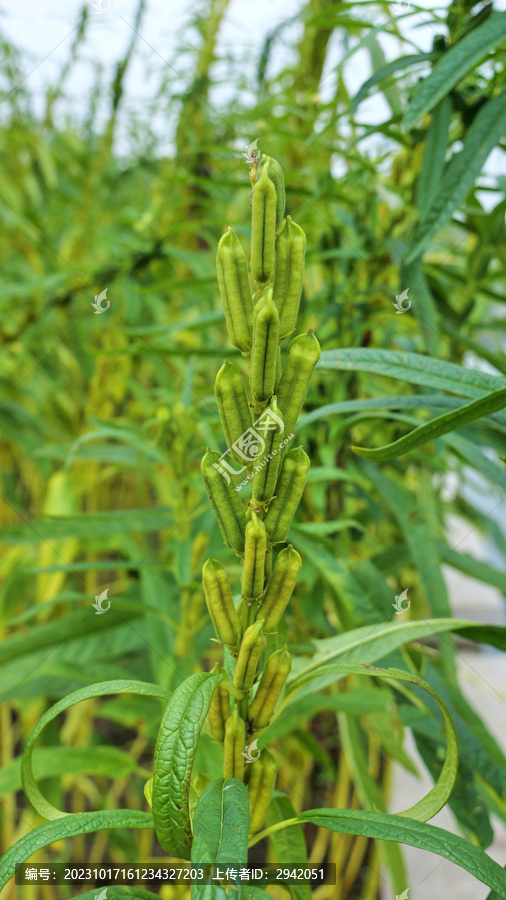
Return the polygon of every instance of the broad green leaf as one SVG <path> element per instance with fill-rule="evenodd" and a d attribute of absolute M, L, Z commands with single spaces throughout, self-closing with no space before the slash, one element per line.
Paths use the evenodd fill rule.
<path fill-rule="evenodd" d="M 62 746 L 44 747 L 35 750 L 33 758 L 33 772 L 35 781 L 52 777 L 78 773 L 83 774 L 106 776 L 112 778 L 121 778 L 136 770 L 137 764 L 129 754 L 120 748 L 106 745 L 98 745 L 88 748 Z M 20 790 L 22 786 L 21 769 L 21 757 L 17 757 L 0 769 L 0 796 Z"/>
<path fill-rule="evenodd" d="M 455 211 L 466 198 L 490 153 L 502 137 L 506 128 L 506 89 L 501 94 L 488 101 L 478 112 L 466 135 L 463 148 L 453 157 L 446 170 L 434 199 L 415 232 L 404 261 L 409 264 L 421 255 L 437 232 L 447 223 Z M 506 22 L 505 12 L 503 21 Z"/>
<path fill-rule="evenodd" d="M 0 891 L 14 874 L 16 867 L 28 859 L 42 848 L 58 841 L 75 836 L 93 833 L 106 829 L 143 828 L 153 828 L 153 819 L 149 813 L 125 809 L 117 810 L 104 810 L 71 814 L 39 826 L 12 845 L 0 859 Z"/>
<path fill-rule="evenodd" d="M 281 866 L 297 863 L 302 866 L 307 862 L 307 850 L 302 826 L 294 825 L 288 828 L 272 833 L 270 840 L 272 851 L 272 861 Z M 288 796 L 280 791 L 273 792 L 266 816 L 266 823 L 268 827 L 282 821 L 295 817 L 295 812 Z M 311 900 L 312 894 L 309 884 L 285 886 L 294 900 Z"/>
<path fill-rule="evenodd" d="M 480 881 L 495 890 L 501 900 L 506 900 L 506 881 L 504 870 L 482 850 L 463 838 L 436 826 L 395 815 L 370 811 L 355 810 L 316 809 L 306 811 L 295 817 L 261 832 L 250 841 L 250 847 L 270 834 L 273 830 L 291 826 L 295 822 L 311 823 L 344 834 L 364 835 L 369 838 L 394 841 L 431 852 L 452 862 L 469 872 Z"/>
<path fill-rule="evenodd" d="M 430 75 L 421 81 L 412 98 L 403 123 L 404 130 L 410 130 L 420 118 L 436 106 L 469 71 L 506 38 L 506 13 L 500 12 L 492 15 L 482 24 L 472 30 L 447 51 L 436 64 Z"/>
<path fill-rule="evenodd" d="M 156 744 L 153 775 L 152 808 L 157 836 L 164 849 L 172 856 L 189 859 L 192 837 L 188 804 L 191 773 L 198 740 L 211 703 L 214 692 L 225 676 L 221 674 L 196 673 L 185 680 L 174 692 L 166 708 L 160 727 Z"/>
<path fill-rule="evenodd" d="M 443 414 L 422 425 L 395 441 L 380 448 L 368 448 L 356 446 L 350 447 L 359 456 L 379 462 L 398 457 L 418 446 L 456 429 L 472 421 L 502 409 L 506 406 L 506 388 L 502 388 L 462 406 L 457 410 Z"/>
<path fill-rule="evenodd" d="M 233 778 L 226 779 L 220 778 L 207 785 L 198 801 L 193 822 L 193 841 L 191 851 L 191 864 L 200 866 L 209 863 L 237 868 L 247 865 L 250 814 L 247 788 L 242 782 Z M 216 900 L 227 897 L 225 891 L 211 882 L 205 885 L 193 885 L 191 893 L 192 900 Z"/>
<path fill-rule="evenodd" d="M 443 172 L 448 141 L 448 136 L 452 107 L 450 96 L 445 96 L 434 109 L 426 136 L 424 154 L 417 183 L 417 203 L 421 220 L 431 203 L 438 189 L 440 180 Z"/>
<path fill-rule="evenodd" d="M 36 783 L 32 766 L 32 757 L 35 742 L 43 729 L 62 712 L 77 703 L 94 697 L 120 693 L 132 693 L 166 699 L 169 693 L 156 685 L 138 681 L 119 680 L 92 685 L 71 693 L 55 704 L 42 716 L 32 732 L 25 748 L 22 759 L 22 778 L 23 788 L 28 798 L 37 811 L 43 816 L 51 820 L 65 817 L 69 814 L 56 808 L 44 798 Z"/>
<path fill-rule="evenodd" d="M 420 354 L 410 352 L 351 347 L 343 349 L 323 351 L 317 368 L 367 372 L 404 381 L 410 383 L 452 392 L 458 395 L 473 398 L 482 396 L 486 391 L 496 391 L 506 387 L 506 378 L 497 377 L 471 368 Z M 506 417 L 501 416 L 501 421 L 506 421 Z"/>

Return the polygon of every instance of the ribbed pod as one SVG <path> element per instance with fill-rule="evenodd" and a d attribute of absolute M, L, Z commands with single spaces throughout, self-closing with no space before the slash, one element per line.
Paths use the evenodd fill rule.
<path fill-rule="evenodd" d="M 254 733 L 268 726 L 271 717 L 282 691 L 292 665 L 291 657 L 286 647 L 278 650 L 269 656 L 256 693 L 248 712 L 248 718 L 251 724 L 250 731 Z"/>
<path fill-rule="evenodd" d="M 237 366 L 225 360 L 217 375 L 215 382 L 215 393 L 222 425 L 227 445 L 235 459 L 243 465 L 245 461 L 240 453 L 232 448 L 234 443 L 240 439 L 243 434 L 251 428 L 252 422 L 251 412 L 243 380 Z"/>
<path fill-rule="evenodd" d="M 253 303 L 245 253 L 235 233 L 229 228 L 218 244 L 217 259 L 217 277 L 230 340 L 232 344 L 242 351 L 247 353 L 251 350 Z"/>
<path fill-rule="evenodd" d="M 244 539 L 246 524 L 246 516 L 237 492 L 236 492 L 232 483 L 228 483 L 216 466 L 221 467 L 219 452 L 207 450 L 201 464 L 201 473 L 208 495 L 225 543 L 231 548 L 240 553 L 244 552 Z"/>
<path fill-rule="evenodd" d="M 264 621 L 264 631 L 267 635 L 275 630 L 287 606 L 291 596 L 302 565 L 302 560 L 299 554 L 291 545 L 287 545 L 278 555 L 265 595 L 257 613 L 257 619 Z"/>
<path fill-rule="evenodd" d="M 234 607 L 231 590 L 226 573 L 222 565 L 216 560 L 209 558 L 203 568 L 203 587 L 208 611 L 218 639 L 223 643 L 233 652 L 237 652 L 240 636 L 240 625 L 237 613 Z"/>
<path fill-rule="evenodd" d="M 310 460 L 303 448 L 299 447 L 288 452 L 284 458 L 276 489 L 275 497 L 270 505 L 268 512 L 264 521 L 268 539 L 272 543 L 276 543 L 284 540 L 291 524 L 293 517 L 301 499 L 310 465 Z"/>

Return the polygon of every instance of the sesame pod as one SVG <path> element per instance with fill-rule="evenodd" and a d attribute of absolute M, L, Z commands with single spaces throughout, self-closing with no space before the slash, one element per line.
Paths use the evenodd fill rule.
<path fill-rule="evenodd" d="M 289 545 L 279 553 L 265 594 L 257 615 L 258 620 L 264 620 L 264 633 L 270 633 L 274 631 L 290 600 L 298 575 L 302 566 L 302 560 L 299 554 L 291 545 Z"/>
<path fill-rule="evenodd" d="M 253 346 L 251 354 L 250 375 L 250 383 L 253 394 L 254 400 L 259 403 L 268 401 L 273 394 L 275 383 L 279 336 L 279 315 L 272 298 L 272 288 L 268 285 L 254 309 Z"/>
<path fill-rule="evenodd" d="M 269 163 L 262 167 L 261 176 L 257 180 L 252 192 L 252 220 L 251 253 L 250 267 L 253 280 L 258 284 L 266 284 L 270 278 L 274 269 L 275 238 L 277 202 L 276 189 L 268 174 Z"/>
<path fill-rule="evenodd" d="M 231 716 L 227 719 L 225 727 L 224 746 L 224 778 L 233 778 L 243 780 L 245 760 L 243 754 L 245 746 L 245 722 L 239 717 L 237 707 L 235 707 Z"/>
<path fill-rule="evenodd" d="M 203 587 L 208 610 L 217 638 L 233 652 L 237 651 L 240 639 L 240 622 L 234 606 L 230 587 L 224 567 L 217 560 L 209 558 L 204 565 L 202 573 Z"/>
<path fill-rule="evenodd" d="M 221 422 L 228 448 L 231 450 L 231 454 L 239 463 L 244 464 L 244 460 L 237 449 L 233 447 L 234 443 L 239 440 L 252 426 L 251 412 L 243 380 L 237 366 L 225 360 L 217 375 L 215 382 L 215 395 L 217 400 Z"/>
<path fill-rule="evenodd" d="M 265 445 L 263 450 L 257 458 L 255 462 L 252 486 L 254 497 L 259 504 L 265 503 L 271 500 L 274 494 L 278 473 L 281 455 L 280 450 L 283 436 L 285 432 L 277 402 L 277 397 L 273 396 L 268 407 L 280 421 L 280 425 L 268 430 L 265 436 Z"/>
<path fill-rule="evenodd" d="M 262 647 L 262 634 L 263 622 L 257 622 L 247 628 L 243 637 L 237 660 L 234 675 L 234 686 L 238 689 L 248 693 L 254 682 L 256 670 Z"/>
<path fill-rule="evenodd" d="M 293 431 L 305 399 L 314 369 L 320 357 L 320 346 L 316 336 L 311 332 L 297 336 L 291 341 L 282 374 L 277 391 L 277 398 L 283 417 L 288 435 Z"/>
<path fill-rule="evenodd" d="M 230 342 L 244 353 L 251 350 L 253 305 L 249 280 L 246 255 L 235 233 L 229 228 L 218 244 L 217 259 L 217 274 L 219 286 Z"/>
<path fill-rule="evenodd" d="M 220 464 L 220 454 L 216 451 L 207 450 L 201 464 L 202 477 L 225 543 L 240 554 L 244 551 L 244 537 L 246 525 L 246 516 L 238 494 L 235 489 L 229 477 Z"/>
<path fill-rule="evenodd" d="M 248 782 L 248 794 L 250 809 L 250 834 L 257 832 L 262 828 L 275 784 L 278 766 L 275 756 L 265 748 L 258 759 L 252 764 Z"/>
<path fill-rule="evenodd" d="M 222 681 L 215 690 L 209 711 L 208 718 L 214 738 L 222 744 L 225 736 L 225 724 L 230 715 L 230 696 L 229 692 L 224 686 Z M 222 674 L 226 674 L 225 669 L 217 666 L 216 672 Z"/>
<path fill-rule="evenodd" d="M 269 656 L 256 693 L 249 709 L 248 716 L 251 723 L 251 731 L 255 732 L 267 727 L 288 676 L 291 670 L 292 662 L 290 654 L 285 647 L 276 651 Z"/>
<path fill-rule="evenodd" d="M 283 222 L 285 207 L 285 191 L 283 171 L 278 161 L 273 158 L 263 154 L 260 162 L 257 168 L 257 180 L 264 167 L 268 166 L 268 174 L 270 179 L 273 183 L 276 191 L 276 232 L 280 229 Z"/>
<path fill-rule="evenodd" d="M 304 274 L 304 262 L 306 243 L 306 238 L 302 229 L 287 216 L 283 227 L 276 240 L 276 258 L 273 293 L 273 300 L 278 310 L 280 319 L 279 332 L 280 341 L 294 331 L 296 327 L 303 284 Z"/>
<path fill-rule="evenodd" d="M 288 452 L 283 461 L 281 471 L 276 488 L 275 497 L 270 505 L 268 512 L 264 521 L 269 541 L 275 543 L 284 541 L 303 493 L 307 474 L 310 464 L 309 458 L 301 446 Z"/>
<path fill-rule="evenodd" d="M 247 599 L 256 599 L 261 596 L 264 586 L 264 574 L 267 543 L 266 542 L 266 530 L 263 522 L 252 510 L 250 521 L 246 524 L 245 537 L 244 565 L 242 577 L 242 596 Z"/>

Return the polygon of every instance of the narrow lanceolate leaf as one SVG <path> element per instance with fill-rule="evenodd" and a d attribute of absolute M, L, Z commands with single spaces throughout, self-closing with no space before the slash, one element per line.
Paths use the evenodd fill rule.
<path fill-rule="evenodd" d="M 95 812 L 86 812 L 68 815 L 61 819 L 41 825 L 12 845 L 0 859 L 0 891 L 14 874 L 17 866 L 23 863 L 42 848 L 60 840 L 74 836 L 93 833 L 100 830 L 116 828 L 153 828 L 153 819 L 149 813 L 125 809 L 123 810 L 103 810 Z"/>
<path fill-rule="evenodd" d="M 383 668 L 360 665 L 335 664 L 328 666 L 329 670 L 341 671 L 350 674 L 371 676 L 394 681 L 404 681 L 415 685 L 421 688 L 432 696 L 438 705 L 443 717 L 444 727 L 447 746 L 446 756 L 437 781 L 428 793 L 418 802 L 413 806 L 396 814 L 421 821 L 425 821 L 433 817 L 445 804 L 452 790 L 456 778 L 458 763 L 458 750 L 456 732 L 448 710 L 439 696 L 433 688 L 419 677 L 395 668 Z"/>
<path fill-rule="evenodd" d="M 294 661 L 291 676 L 288 681 L 288 691 L 291 695 L 317 676 L 321 679 L 320 689 L 341 677 L 336 673 L 329 674 L 326 667 L 333 661 L 371 663 L 381 659 L 405 643 L 451 631 L 461 634 L 468 639 L 484 643 L 489 643 L 502 649 L 506 649 L 506 629 L 492 626 L 484 626 L 469 620 L 446 618 L 434 618 L 421 621 L 413 621 L 402 624 L 395 622 L 381 623 L 375 627 L 363 626 L 330 638 L 323 639 L 315 642 L 317 651 L 311 661 L 303 660 Z M 314 691 L 314 685 L 309 690 Z"/>
<path fill-rule="evenodd" d="M 481 25 L 475 28 L 448 50 L 438 62 L 430 75 L 421 82 L 414 94 L 403 122 L 404 130 L 409 130 L 422 116 L 428 112 L 481 60 L 500 43 L 506 39 L 506 12 L 500 12 L 491 16 Z"/>
<path fill-rule="evenodd" d="M 375 72 L 371 77 L 364 82 L 351 102 L 350 113 L 353 115 L 359 105 L 365 98 L 373 87 L 400 70 L 429 61 L 437 59 L 438 53 L 425 53 L 423 54 L 417 54 L 407 55 L 391 62 Z"/>
<path fill-rule="evenodd" d="M 401 438 L 380 448 L 367 448 L 353 445 L 351 449 L 359 456 L 380 462 L 398 457 L 426 442 L 456 429 L 467 423 L 502 409 L 506 406 L 506 387 L 462 406 L 456 410 L 439 416 L 420 426 Z"/>
<path fill-rule="evenodd" d="M 466 198 L 490 153 L 502 137 L 506 128 L 506 89 L 500 94 L 486 103 L 477 114 L 466 136 L 463 149 L 453 157 L 440 183 L 440 187 L 424 217 L 416 230 L 405 258 L 406 265 L 410 263 L 422 254 L 434 236 L 449 220 L 454 212 Z"/>
<path fill-rule="evenodd" d="M 410 352 L 364 348 L 349 348 L 323 351 L 317 368 L 368 372 L 439 390 L 447 390 L 458 395 L 473 398 L 482 396 L 487 390 L 495 391 L 506 387 L 506 378 L 494 376 L 443 360 L 430 358 L 426 355 Z"/>
<path fill-rule="evenodd" d="M 437 192 L 440 179 L 443 171 L 448 141 L 448 136 L 452 106 L 451 99 L 446 95 L 434 109 L 429 127 L 426 134 L 425 149 L 417 185 L 417 203 L 421 219 Z"/>
<path fill-rule="evenodd" d="M 397 815 L 360 810 L 328 809 L 315 809 L 306 811 L 292 819 L 288 819 L 261 832 L 250 841 L 250 845 L 257 843 L 272 831 L 298 823 L 310 823 L 343 834 L 362 835 L 369 838 L 398 842 L 431 852 L 452 862 L 466 870 L 483 883 L 495 890 L 500 900 L 506 900 L 506 878 L 501 866 L 468 840 L 436 826 L 401 817 Z"/>
<path fill-rule="evenodd" d="M 198 673 L 189 677 L 177 688 L 167 706 L 160 727 L 156 744 L 153 776 L 152 807 L 157 836 L 164 850 L 172 856 L 189 859 L 192 837 L 188 803 L 191 774 L 199 736 L 210 707 L 214 692 L 225 676 L 221 674 Z"/>
<path fill-rule="evenodd" d="M 26 745 L 21 765 L 23 789 L 32 804 L 42 816 L 48 819 L 57 819 L 69 815 L 56 808 L 45 799 L 37 786 L 32 769 L 32 756 L 35 742 L 41 732 L 49 722 L 55 719 L 60 713 L 79 702 L 93 697 L 123 693 L 131 693 L 151 696 L 166 700 L 170 693 L 153 684 L 130 680 L 115 680 L 91 685 L 71 693 L 50 708 L 41 718 L 34 729 Z"/>

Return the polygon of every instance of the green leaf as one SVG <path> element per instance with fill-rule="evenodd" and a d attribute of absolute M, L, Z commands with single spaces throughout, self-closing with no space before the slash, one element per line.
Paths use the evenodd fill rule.
<path fill-rule="evenodd" d="M 153 828 L 153 819 L 149 813 L 125 809 L 70 814 L 51 822 L 39 826 L 12 845 L 0 859 L 0 891 L 14 874 L 17 866 L 24 862 L 43 847 L 58 841 L 75 836 L 93 833 L 101 830 L 117 828 Z"/>
<path fill-rule="evenodd" d="M 435 66 L 431 74 L 419 84 L 412 98 L 403 123 L 404 130 L 410 130 L 420 118 L 436 106 L 466 74 L 492 50 L 506 38 L 506 13 L 500 12 L 491 16 L 481 25 L 472 30 L 445 53 Z"/>
<path fill-rule="evenodd" d="M 466 870 L 483 883 L 495 890 L 501 900 L 506 900 L 506 882 L 504 870 L 482 850 L 463 838 L 436 826 L 390 814 L 359 810 L 314 809 L 306 811 L 295 818 L 280 823 L 280 827 L 289 827 L 295 822 L 311 823 L 343 834 L 363 835 L 369 838 L 394 841 L 431 852 L 452 862 Z M 250 846 L 267 836 L 270 830 L 268 828 L 251 839 Z"/>
<path fill-rule="evenodd" d="M 490 153 L 502 137 L 506 128 L 506 89 L 502 93 L 490 100 L 480 109 L 467 133 L 462 150 L 454 156 L 448 166 L 440 184 L 438 191 L 415 232 L 410 246 L 406 254 L 405 261 L 408 265 L 421 255 L 434 236 L 449 220 L 454 212 L 466 198 Z"/>
<path fill-rule="evenodd" d="M 288 828 L 272 833 L 270 837 L 270 843 L 272 847 L 272 861 L 282 867 L 295 862 L 303 867 L 307 861 L 307 850 L 303 831 L 301 825 L 296 824 Z M 274 791 L 266 815 L 266 825 L 270 826 L 282 821 L 295 817 L 295 812 L 288 796 L 280 791 Z M 286 886 L 294 900 L 311 900 L 312 892 L 308 884 Z"/>
<path fill-rule="evenodd" d="M 396 814 L 422 821 L 432 818 L 445 804 L 451 792 L 456 777 L 458 762 L 458 750 L 456 733 L 449 713 L 443 701 L 432 687 L 419 677 L 395 668 L 382 668 L 363 665 L 335 664 L 330 663 L 322 667 L 324 673 L 342 675 L 349 674 L 362 675 L 396 681 L 403 681 L 413 684 L 427 692 L 437 703 L 443 717 L 447 747 L 446 757 L 438 779 L 427 795 L 413 806 Z"/>
<path fill-rule="evenodd" d="M 479 418 L 502 409 L 506 406 L 506 388 L 502 388 L 462 406 L 457 410 L 439 416 L 413 430 L 399 439 L 380 448 L 368 448 L 356 446 L 351 446 L 352 451 L 359 456 L 380 462 L 401 456 L 410 450 Z"/>
<path fill-rule="evenodd" d="M 484 562 L 473 557 L 467 554 L 460 553 L 449 547 L 442 541 L 437 544 L 441 557 L 441 563 L 450 566 L 476 580 L 489 584 L 496 587 L 504 593 L 506 590 L 506 572 L 497 569 Z"/>
<path fill-rule="evenodd" d="M 157 836 L 164 849 L 172 856 L 189 860 L 192 836 L 188 804 L 191 774 L 199 736 L 210 707 L 214 691 L 224 678 L 223 674 L 196 673 L 185 680 L 174 692 L 166 708 L 160 727 L 156 744 L 153 776 L 152 807 Z"/>
<path fill-rule="evenodd" d="M 198 800 L 193 823 L 194 838 L 191 850 L 191 863 L 200 866 L 207 863 L 238 868 L 247 865 L 248 839 L 250 820 L 248 793 L 246 786 L 238 780 L 233 778 L 226 779 L 220 778 L 213 781 L 207 786 Z M 207 885 L 193 885 L 191 893 L 192 900 L 216 900 L 227 896 L 223 888 L 210 881 Z"/>
<path fill-rule="evenodd" d="M 23 788 L 28 798 L 37 811 L 43 816 L 51 820 L 65 817 L 69 814 L 56 808 L 44 798 L 36 783 L 32 766 L 32 758 L 34 745 L 37 738 L 46 725 L 57 717 L 60 713 L 79 702 L 98 696 L 121 693 L 132 693 L 166 699 L 169 693 L 156 685 L 138 681 L 118 680 L 91 685 L 71 693 L 55 704 L 42 716 L 32 732 L 25 748 L 22 759 L 22 778 Z"/>
<path fill-rule="evenodd" d="M 144 510 L 127 510 L 68 516 L 46 517 L 32 522 L 6 528 L 0 529 L 0 541 L 13 544 L 38 542 L 70 537 L 95 540 L 117 534 L 150 532 L 169 527 L 173 524 L 173 512 L 171 508 L 158 507 Z"/>
<path fill-rule="evenodd" d="M 355 96 L 352 101 L 349 112 L 352 116 L 359 105 L 368 94 L 373 87 L 400 70 L 428 61 L 434 60 L 438 58 L 439 54 L 435 53 L 421 53 L 419 54 L 407 55 L 389 63 L 374 73 L 371 77 L 364 82 Z"/>
<path fill-rule="evenodd" d="M 417 185 L 417 203 L 421 220 L 431 203 L 437 191 L 444 167 L 452 107 L 451 99 L 446 95 L 434 109 L 429 127 L 426 134 L 425 149 Z"/>
<path fill-rule="evenodd" d="M 447 618 L 438 618 L 403 623 L 391 622 L 357 628 L 339 635 L 314 642 L 317 649 L 311 662 L 301 659 L 294 660 L 291 676 L 288 681 L 288 693 L 290 697 L 316 676 L 323 678 L 319 690 L 340 678 L 339 672 L 333 672 L 330 676 L 326 668 L 330 662 L 344 658 L 343 662 L 350 663 L 354 662 L 371 663 L 381 659 L 407 642 L 420 640 L 427 637 L 453 631 L 471 640 L 490 643 L 506 650 L 506 629 L 494 626 L 487 626 L 467 620 Z M 288 703 L 284 702 L 280 710 Z"/>
<path fill-rule="evenodd" d="M 75 773 L 121 778 L 136 770 L 137 764 L 129 754 L 120 748 L 106 745 L 98 745 L 90 748 L 60 746 L 42 747 L 34 751 L 33 760 L 33 774 L 36 781 L 47 778 Z M 0 796 L 20 790 L 22 786 L 21 767 L 22 756 L 19 756 L 0 769 Z"/>
<path fill-rule="evenodd" d="M 506 387 L 506 378 L 496 377 L 474 369 L 424 355 L 410 352 L 349 347 L 349 348 L 324 351 L 317 365 L 318 368 L 368 372 L 410 383 L 452 392 L 458 395 L 473 398 L 482 396 L 486 391 L 495 391 Z M 506 417 L 501 415 L 501 421 L 506 422 Z"/>

